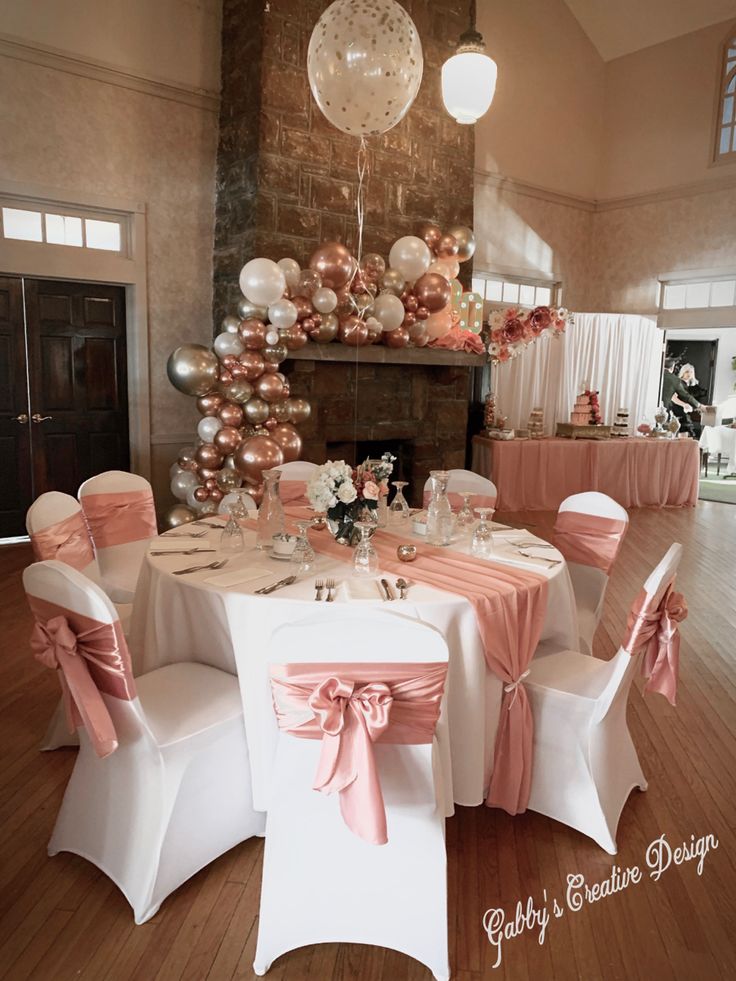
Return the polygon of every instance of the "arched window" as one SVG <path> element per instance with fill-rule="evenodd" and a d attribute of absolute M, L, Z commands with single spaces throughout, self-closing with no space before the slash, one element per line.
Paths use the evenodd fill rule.
<path fill-rule="evenodd" d="M 736 161 L 736 24 L 723 46 L 721 72 L 719 78 L 720 90 L 718 112 L 716 123 L 716 138 L 715 157 L 716 161 Z"/>

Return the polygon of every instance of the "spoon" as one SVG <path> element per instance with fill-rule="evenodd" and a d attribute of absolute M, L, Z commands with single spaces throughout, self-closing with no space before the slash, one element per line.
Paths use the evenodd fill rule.
<path fill-rule="evenodd" d="M 408 583 L 402 578 L 396 579 L 396 586 L 400 592 L 400 599 L 403 600 L 406 598 L 405 593 L 408 588 Z"/>

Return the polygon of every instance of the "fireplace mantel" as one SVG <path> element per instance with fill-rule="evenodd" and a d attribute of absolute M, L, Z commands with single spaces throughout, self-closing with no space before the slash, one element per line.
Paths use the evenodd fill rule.
<path fill-rule="evenodd" d="M 311 342 L 297 351 L 290 351 L 287 358 L 306 361 L 370 364 L 390 364 L 436 366 L 463 366 L 482 367 L 488 363 L 486 356 L 434 348 L 405 348 L 395 349 L 379 345 L 369 345 L 357 348 L 338 343 L 320 344 Z"/>

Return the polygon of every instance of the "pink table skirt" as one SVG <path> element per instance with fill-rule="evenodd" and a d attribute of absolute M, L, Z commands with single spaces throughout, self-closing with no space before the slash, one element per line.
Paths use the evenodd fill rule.
<path fill-rule="evenodd" d="M 636 437 L 602 441 L 558 438 L 499 441 L 477 436 L 473 440 L 473 471 L 493 480 L 498 490 L 497 508 L 508 511 L 537 510 L 555 510 L 566 497 L 579 492 L 596 490 L 607 494 L 624 507 L 695 506 L 698 497 L 699 451 L 697 441 L 690 439 L 648 439 Z"/>

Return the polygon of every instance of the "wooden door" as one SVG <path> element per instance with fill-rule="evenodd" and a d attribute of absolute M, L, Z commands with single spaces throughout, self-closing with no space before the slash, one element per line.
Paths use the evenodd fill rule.
<path fill-rule="evenodd" d="M 119 286 L 38 280 L 24 280 L 28 346 L 33 474 L 34 492 L 36 496 L 48 490 L 56 490 L 75 495 L 81 482 L 93 475 L 111 469 L 129 470 L 129 456 L 124 288 Z"/>
<path fill-rule="evenodd" d="M 31 433 L 27 386 L 22 279 L 14 277 L 0 277 L 0 538 L 25 535 L 25 513 L 33 498 L 30 457 L 30 437 Z"/>

